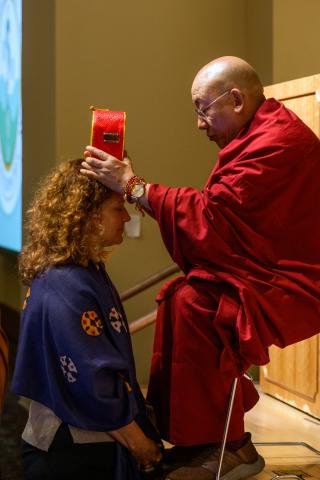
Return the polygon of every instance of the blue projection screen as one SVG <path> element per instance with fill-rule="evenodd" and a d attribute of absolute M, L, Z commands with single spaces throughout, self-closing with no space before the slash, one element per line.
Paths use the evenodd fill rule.
<path fill-rule="evenodd" d="M 0 247 L 17 252 L 21 250 L 22 236 L 21 214 L 22 210 L 22 115 L 21 92 L 21 55 L 22 33 L 22 0 L 0 0 Z"/>

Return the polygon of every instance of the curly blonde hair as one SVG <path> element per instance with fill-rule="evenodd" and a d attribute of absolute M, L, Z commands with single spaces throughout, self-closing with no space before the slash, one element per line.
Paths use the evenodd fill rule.
<path fill-rule="evenodd" d="M 96 181 L 85 176 L 80 173 L 82 159 L 67 161 L 60 165 L 42 181 L 28 212 L 26 225 L 27 233 L 27 243 L 23 248 L 20 256 L 19 269 L 21 279 L 24 284 L 29 285 L 35 276 L 45 271 L 49 266 L 69 263 L 87 266 L 90 260 L 97 262 L 105 260 L 106 256 L 105 243 L 103 237 L 103 230 L 100 224 L 102 202 L 112 196 L 111 190 Z"/>

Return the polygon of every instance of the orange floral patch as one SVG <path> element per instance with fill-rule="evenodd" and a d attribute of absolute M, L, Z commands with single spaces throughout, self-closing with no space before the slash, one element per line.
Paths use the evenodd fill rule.
<path fill-rule="evenodd" d="M 88 335 L 93 336 L 98 336 L 102 333 L 103 329 L 103 325 L 101 320 L 98 315 L 95 311 L 85 311 L 82 316 L 81 319 L 81 325 L 83 329 Z"/>

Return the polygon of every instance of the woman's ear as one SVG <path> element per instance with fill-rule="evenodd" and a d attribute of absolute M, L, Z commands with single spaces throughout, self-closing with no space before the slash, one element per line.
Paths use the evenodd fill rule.
<path fill-rule="evenodd" d="M 244 96 L 242 92 L 238 89 L 237 88 L 233 88 L 230 93 L 232 95 L 234 106 L 234 110 L 236 113 L 240 113 L 243 109 L 244 105 Z"/>

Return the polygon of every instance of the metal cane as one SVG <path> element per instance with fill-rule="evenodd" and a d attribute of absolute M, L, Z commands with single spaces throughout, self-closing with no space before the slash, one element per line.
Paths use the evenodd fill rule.
<path fill-rule="evenodd" d="M 226 421 L 225 423 L 223 439 L 221 446 L 220 456 L 219 457 L 218 470 L 216 474 L 215 480 L 220 480 L 220 476 L 221 472 L 226 443 L 233 407 L 238 378 L 234 378 L 231 388 L 231 392 L 229 402 Z M 314 452 L 318 455 L 320 455 L 320 451 L 317 450 L 307 444 L 303 442 L 255 442 L 255 445 L 266 445 L 270 446 L 277 445 L 300 445 L 304 446 Z M 270 480 L 291 479 L 302 480 L 301 477 L 297 476 L 293 474 L 282 474 L 276 475 Z"/>
<path fill-rule="evenodd" d="M 220 476 L 223 460 L 225 449 L 226 442 L 228 433 L 231 416 L 233 407 L 236 389 L 238 381 L 238 380 L 237 376 L 233 381 L 232 385 L 227 414 L 227 416 L 224 429 L 223 440 L 221 445 L 221 449 L 219 459 L 218 470 L 216 474 L 216 480 L 220 480 Z"/>

